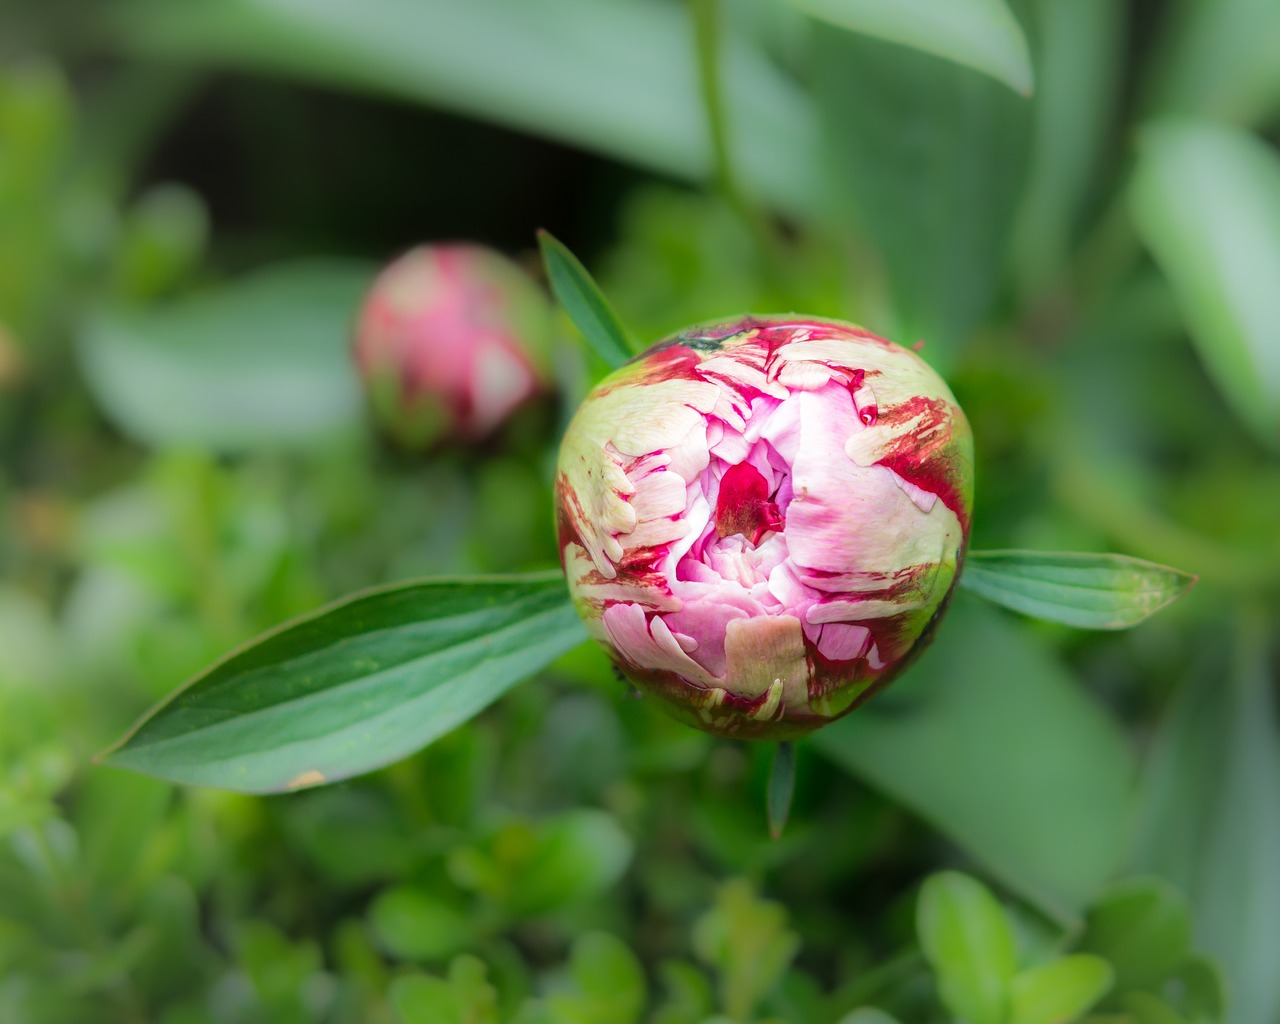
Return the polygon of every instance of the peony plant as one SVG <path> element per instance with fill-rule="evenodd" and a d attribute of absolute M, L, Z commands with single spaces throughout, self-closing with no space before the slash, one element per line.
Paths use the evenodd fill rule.
<path fill-rule="evenodd" d="M 173 780 L 261 793 L 304 788 L 362 773 L 408 755 L 450 730 L 590 636 L 603 644 L 622 673 L 689 724 L 726 736 L 781 741 L 768 793 L 774 834 L 785 820 L 794 763 L 791 741 L 853 709 L 900 674 L 938 626 L 949 596 L 957 585 L 1022 613 L 1086 628 L 1117 629 L 1134 625 L 1183 594 L 1194 576 L 1120 555 L 968 550 L 974 455 L 968 423 L 944 382 L 919 356 L 852 324 L 797 315 L 739 318 L 689 329 L 639 354 L 598 288 L 569 251 L 545 233 L 540 241 L 552 289 L 591 348 L 614 369 L 587 397 L 566 431 L 555 474 L 562 570 L 511 576 L 412 581 L 358 593 L 262 637 L 211 667 L 152 710 L 102 760 Z"/>

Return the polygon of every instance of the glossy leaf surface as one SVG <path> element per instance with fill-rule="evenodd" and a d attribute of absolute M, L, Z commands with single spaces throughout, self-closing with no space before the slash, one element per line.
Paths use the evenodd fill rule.
<path fill-rule="evenodd" d="M 539 231 L 538 238 L 545 268 L 554 294 L 574 324 L 594 351 L 613 369 L 628 361 L 637 350 L 603 293 L 585 268 L 570 250 L 546 231 Z"/>
<path fill-rule="evenodd" d="M 368 771 L 410 754 L 476 714 L 504 692 L 580 642 L 586 637 L 557 572 L 518 577 L 426 581 L 387 587 L 358 594 L 268 634 L 209 669 L 148 714 L 130 734 L 102 757 L 106 763 L 177 781 L 251 792 L 270 792 L 316 785 Z"/>
<path fill-rule="evenodd" d="M 1023 614 L 1080 628 L 1113 630 L 1131 628 L 1183 595 L 1195 583 L 1195 576 L 1170 568 L 1123 555 L 1008 550 L 1000 551 L 970 551 L 960 583 L 971 592 Z"/>

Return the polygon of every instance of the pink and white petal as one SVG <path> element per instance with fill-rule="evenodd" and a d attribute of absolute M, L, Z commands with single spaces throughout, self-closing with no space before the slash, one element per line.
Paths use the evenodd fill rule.
<path fill-rule="evenodd" d="M 637 668 L 672 672 L 699 685 L 711 687 L 716 681 L 707 674 L 704 669 L 687 654 L 659 616 L 647 621 L 643 608 L 635 604 L 615 604 L 606 609 L 602 619 L 609 642 L 622 657 Z"/>
<path fill-rule="evenodd" d="M 862 657 L 867 650 L 870 640 L 870 631 L 866 626 L 839 622 L 830 622 L 820 628 L 817 646 L 819 653 L 830 661 L 850 661 Z"/>
<path fill-rule="evenodd" d="M 769 413 L 766 421 L 762 424 L 759 436 L 770 444 L 788 466 L 794 463 L 799 447 L 801 435 L 800 428 L 800 408 L 798 402 L 789 401 L 781 404 Z"/>
<path fill-rule="evenodd" d="M 730 621 L 748 617 L 748 613 L 740 608 L 711 599 L 692 601 L 686 599 L 681 609 L 664 615 L 663 620 L 673 632 L 689 636 L 697 640 L 697 647 L 690 652 L 692 657 L 713 676 L 724 677 L 726 673 L 725 640 L 727 626 Z"/>
<path fill-rule="evenodd" d="M 862 424 L 850 425 L 855 415 L 848 391 L 832 386 L 815 393 L 800 393 L 802 442 L 792 470 L 794 494 L 786 513 L 786 540 L 800 577 L 809 585 L 828 592 L 850 588 L 865 589 L 856 582 L 888 578 L 909 567 L 938 559 L 940 552 L 959 548 L 959 526 L 953 513 L 940 503 L 924 515 L 883 466 L 860 467 L 844 456 L 844 440 Z"/>
<path fill-rule="evenodd" d="M 640 585 L 632 582 L 621 582 L 614 578 L 605 579 L 581 546 L 572 543 L 566 546 L 563 557 L 564 567 L 570 591 L 576 601 L 591 611 L 590 618 L 599 619 L 608 602 L 624 602 L 635 603 L 654 611 L 666 611 L 678 609 L 681 605 L 680 600 L 664 587 Z"/>
<path fill-rule="evenodd" d="M 833 371 L 821 362 L 793 358 L 782 363 L 778 372 L 778 381 L 792 391 L 814 391 L 827 384 L 833 378 Z M 783 351 L 791 346 L 784 346 Z"/>
<path fill-rule="evenodd" d="M 726 425 L 723 436 L 717 444 L 710 449 L 710 454 L 728 465 L 735 465 L 742 462 L 747 456 L 751 446 L 740 431 L 730 426 Z"/>

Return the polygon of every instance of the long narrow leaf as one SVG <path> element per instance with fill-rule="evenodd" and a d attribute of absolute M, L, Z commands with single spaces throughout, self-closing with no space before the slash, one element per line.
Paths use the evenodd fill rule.
<path fill-rule="evenodd" d="M 1139 158 L 1129 196 L 1132 215 L 1139 234 L 1172 285 L 1193 339 L 1209 373 L 1242 421 L 1266 444 L 1280 451 L 1280 291 L 1275 286 L 1280 277 L 1280 156 L 1262 140 L 1238 128 L 1206 121 L 1159 120 L 1142 132 Z"/>
<path fill-rule="evenodd" d="M 615 368 L 628 361 L 637 350 L 602 292 L 589 273 L 570 250 L 545 230 L 539 230 L 538 237 L 542 256 L 552 290 L 570 318 L 594 351 L 611 367 Z"/>
<path fill-rule="evenodd" d="M 150 712 L 122 741 L 101 756 L 102 762 L 173 780 L 250 792 L 272 792 L 329 782 L 376 768 L 414 752 L 478 713 L 501 694 L 586 638 L 558 572 L 464 580 L 435 580 L 396 585 L 357 594 L 263 636 L 206 671 Z"/>
<path fill-rule="evenodd" d="M 1135 626 L 1185 593 L 1197 581 L 1195 575 L 1123 555 L 1006 550 L 969 552 L 961 582 L 966 589 L 996 603 L 1027 615 L 1080 628 L 1117 630 Z"/>
<path fill-rule="evenodd" d="M 1022 94 L 1032 93 L 1033 75 L 1027 44 L 1018 21 L 1003 0 L 950 0 L 940 3 L 917 0 L 791 0 L 795 4 L 813 16 L 839 26 L 927 52 L 980 71 Z"/>

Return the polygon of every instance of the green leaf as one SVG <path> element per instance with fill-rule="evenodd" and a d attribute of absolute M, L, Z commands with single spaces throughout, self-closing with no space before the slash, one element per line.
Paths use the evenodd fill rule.
<path fill-rule="evenodd" d="M 1060 922 L 1072 923 L 1113 873 L 1127 841 L 1132 768 L 1130 746 L 1118 726 L 1032 634 L 964 594 L 958 594 L 932 646 L 906 676 L 864 708 L 817 732 L 810 743 L 828 757 L 914 811 L 971 854 L 986 870 Z"/>
<path fill-rule="evenodd" d="M 1026 615 L 1081 628 L 1115 630 L 1133 627 L 1186 593 L 1198 578 L 1193 575 L 1128 556 L 1108 554 L 1001 550 L 968 552 L 960 583 L 972 593 Z"/>
<path fill-rule="evenodd" d="M 1187 1020 L 1179 1014 L 1162 999 L 1147 992 L 1128 992 L 1123 996 L 1122 1003 L 1127 1012 L 1127 1020 L 1131 1020 L 1134 1024 L 1188 1024 Z M 1250 1020 L 1253 1018 L 1242 1018 L 1242 1020 Z"/>
<path fill-rule="evenodd" d="M 1001 81 L 1017 92 L 1028 95 L 1032 92 L 1033 74 L 1027 44 L 1017 20 L 1003 0 L 948 0 L 944 4 L 925 0 L 791 0 L 811 15 L 841 27 L 920 50 L 974 69 Z"/>
<path fill-rule="evenodd" d="M 209 0 L 179 9 L 166 0 L 135 0 L 112 8 L 106 21 L 111 43 L 127 54 L 191 66 L 248 69 L 428 104 L 553 138 L 678 178 L 706 181 L 713 175 L 713 162 L 699 90 L 688 5 L 634 0 L 540 0 L 535 5 L 498 0 Z M 821 210 L 819 140 L 815 118 L 804 91 L 750 42 L 736 36 L 724 40 L 726 118 L 734 126 L 731 159 L 746 190 L 792 212 Z"/>
<path fill-rule="evenodd" d="M 796 755 L 794 743 L 785 741 L 777 744 L 771 766 L 767 792 L 767 805 L 770 834 L 775 840 L 781 837 L 789 816 L 795 785 L 795 765 Z"/>
<path fill-rule="evenodd" d="M 1031 104 L 975 72 L 924 53 L 825 26 L 815 26 L 812 69 L 830 157 L 824 162 L 833 196 L 832 213 L 844 216 L 859 237 L 883 263 L 895 316 L 883 332 L 906 345 L 924 338 L 931 361 L 937 366 L 987 312 L 1006 267 L 1010 228 L 1021 196 L 1029 149 Z"/>
<path fill-rule="evenodd" d="M 1273 867 L 1280 859 L 1280 736 L 1266 650 L 1272 616 L 1264 610 L 1236 610 L 1240 636 L 1231 671 L 1223 673 L 1224 652 L 1212 650 L 1181 690 L 1155 737 L 1140 793 L 1135 860 L 1140 868 L 1158 872 L 1190 895 L 1196 945 L 1219 959 L 1225 973 L 1232 1021 L 1272 1020 L 1280 1011 L 1280 976 L 1275 972 L 1272 951 L 1280 946 L 1280 879 Z M 1212 971 L 1199 968 L 1195 988 L 1202 1001 L 1213 1001 Z"/>
<path fill-rule="evenodd" d="M 1012 980 L 1010 1013 L 1007 1024 L 1066 1024 L 1077 1019 L 1113 987 L 1114 974 L 1111 965 L 1100 957 L 1087 954 L 1073 954 L 1021 972 Z"/>
<path fill-rule="evenodd" d="M 717 891 L 716 905 L 695 921 L 692 939 L 697 956 L 715 970 L 721 1011 L 732 1021 L 751 1019 L 757 1005 L 779 982 L 799 948 L 799 937 L 787 927 L 787 911 L 783 905 L 760 897 L 749 881 L 739 878 L 725 883 Z"/>
<path fill-rule="evenodd" d="M 118 745 L 101 755 L 103 762 L 176 781 L 253 792 L 271 792 L 329 782 L 374 769 L 410 754 L 475 715 L 500 695 L 585 638 L 558 571 L 520 576 L 428 581 L 389 586 L 360 593 L 270 632 L 213 666 L 155 708 Z"/>
<path fill-rule="evenodd" d="M 921 888 L 917 905 L 916 924 L 920 945 L 936 974 L 940 998 L 952 1015 L 971 1024 L 1004 1024 L 1009 1003 L 1009 987 L 1016 969 L 1016 954 L 1011 924 L 1005 911 L 986 887 L 972 878 L 956 872 L 943 872 L 929 877 Z"/>
<path fill-rule="evenodd" d="M 1175 4 L 1168 20 L 1169 31 L 1156 58 L 1157 73 L 1153 107 L 1162 114 L 1189 114 L 1253 125 L 1263 125 L 1280 109 L 1280 61 L 1276 61 L 1276 42 L 1280 37 L 1280 6 L 1272 0 L 1204 0 Z"/>
<path fill-rule="evenodd" d="M 602 811 L 584 808 L 566 813 L 540 827 L 530 845 L 528 858 L 517 864 L 504 865 L 508 881 L 506 907 L 514 914 L 534 915 L 599 898 L 621 878 L 631 860 L 634 847 L 630 838 L 612 815 Z"/>
<path fill-rule="evenodd" d="M 548 999 L 553 1012 L 558 1012 L 567 1021 L 597 1024 L 634 1024 L 640 1019 L 646 1004 L 647 988 L 643 969 L 634 952 L 617 937 L 604 932 L 588 932 L 576 938 L 571 952 L 569 970 L 578 991 L 572 994 L 554 995 Z"/>
<path fill-rule="evenodd" d="M 429 891 L 413 886 L 399 886 L 381 892 L 370 907 L 370 924 L 381 945 L 394 956 L 400 959 L 418 961 L 438 960 L 460 951 L 470 940 L 469 922 L 464 914 L 434 897 Z"/>
<path fill-rule="evenodd" d="M 1079 951 L 1101 955 L 1115 970 L 1117 990 L 1141 989 L 1158 990 L 1161 982 L 1183 962 L 1190 952 L 1191 928 L 1189 910 L 1179 890 L 1159 879 L 1133 879 L 1117 885 L 1089 910 L 1084 933 L 1077 944 Z"/>
<path fill-rule="evenodd" d="M 1206 369 L 1242 421 L 1267 445 L 1280 450 L 1280 297 L 1275 281 L 1280 280 L 1280 160 L 1274 150 L 1245 131 L 1225 125 L 1187 120 L 1155 122 L 1142 132 L 1139 158 L 1129 196 L 1132 215 L 1139 234 L 1170 281 Z"/>
<path fill-rule="evenodd" d="M 589 345 L 613 369 L 629 360 L 638 349 L 631 341 L 601 290 L 581 263 L 566 247 L 545 230 L 539 230 L 538 239 L 545 267 L 553 293 Z"/>
<path fill-rule="evenodd" d="M 1035 0 L 1030 4 L 1037 89 L 1033 101 L 1033 127 L 1026 189 L 1014 223 L 1012 257 L 1009 268 L 1026 296 L 1033 300 L 1055 285 L 1074 254 L 1088 203 L 1110 153 L 1108 148 L 1117 117 L 1121 71 L 1126 56 L 1124 48 L 1125 9 L 1113 0 Z"/>
<path fill-rule="evenodd" d="M 147 311 L 106 313 L 91 320 L 79 338 L 78 355 L 87 384 L 109 418 L 135 440 L 157 446 L 195 446 L 225 451 L 315 442 L 358 424 L 361 414 L 360 385 L 349 355 L 348 331 L 372 270 L 363 264 L 315 262 L 274 267 L 169 306 Z"/>

